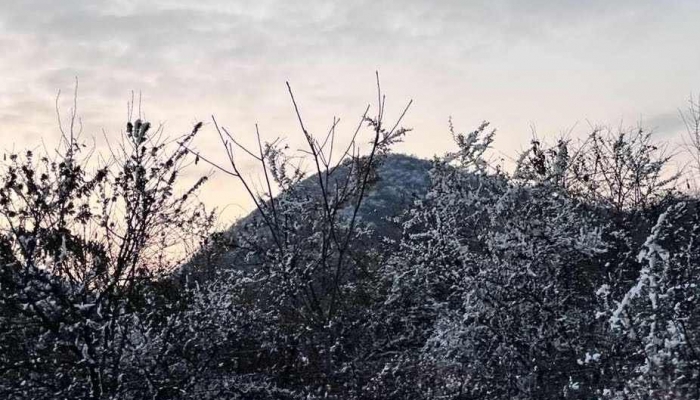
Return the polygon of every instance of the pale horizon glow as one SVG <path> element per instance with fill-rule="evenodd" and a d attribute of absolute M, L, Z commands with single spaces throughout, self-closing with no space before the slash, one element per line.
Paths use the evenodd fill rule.
<path fill-rule="evenodd" d="M 395 151 L 427 158 L 451 149 L 448 120 L 451 116 L 457 131 L 470 131 L 487 119 L 497 131 L 496 151 L 508 157 L 528 145 L 533 125 L 541 138 L 551 137 L 573 129 L 572 134 L 585 134 L 589 124 L 642 125 L 656 130 L 658 139 L 677 141 L 684 130 L 678 111 L 684 108 L 691 93 L 700 92 L 700 52 L 696 50 L 700 2 L 693 0 L 556 1 L 552 0 L 442 1 L 285 1 L 162 0 L 149 1 L 3 0 L 0 4 L 0 98 L 1 148 L 33 147 L 58 136 L 54 101 L 58 90 L 62 91 L 60 108 L 65 114 L 70 108 L 75 77 L 79 79 L 78 111 L 87 137 L 116 138 L 124 128 L 131 91 L 141 92 L 144 116 L 173 135 L 187 132 L 196 121 L 211 122 L 211 114 L 245 142 L 253 140 L 257 122 L 265 139 L 285 136 L 292 145 L 300 143 L 299 130 L 284 81 L 290 81 L 309 129 L 318 135 L 324 134 L 335 115 L 341 118 L 340 131 L 349 136 L 368 103 L 376 103 L 374 72 L 379 70 L 383 92 L 387 95 L 389 119 L 396 118 L 410 98 L 414 102 L 402 125 L 414 129 Z M 204 190 L 203 201 L 226 210 L 222 215 L 228 222 L 251 208 L 233 179 L 219 175 Z M 223 155 L 209 123 L 195 143 L 199 149 L 221 160 Z"/>

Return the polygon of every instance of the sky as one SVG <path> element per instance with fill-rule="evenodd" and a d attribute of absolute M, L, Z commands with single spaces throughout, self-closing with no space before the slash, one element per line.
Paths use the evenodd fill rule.
<path fill-rule="evenodd" d="M 197 149 L 223 163 L 224 155 L 210 121 L 212 115 L 243 143 L 253 144 L 256 122 L 264 139 L 287 138 L 292 148 L 301 145 L 301 136 L 285 83 L 289 80 L 309 131 L 322 136 L 335 116 L 340 117 L 339 140 L 348 139 L 367 104 L 376 103 L 375 70 L 380 74 L 382 90 L 387 96 L 387 119 L 396 118 L 409 100 L 414 100 L 403 125 L 414 129 L 395 150 L 427 158 L 452 149 L 447 119 L 451 118 L 457 131 L 470 131 L 487 119 L 498 131 L 494 148 L 506 159 L 527 146 L 535 130 L 544 140 L 570 130 L 572 135 L 584 135 L 591 125 L 642 125 L 655 129 L 660 140 L 678 141 L 684 128 L 678 114 L 693 93 L 700 92 L 699 0 L 662 0 L 575 1 L 563 0 L 442 0 L 338 1 L 120 0 L 0 0 L 0 147 L 6 149 L 30 147 L 59 138 L 55 99 L 60 89 L 59 110 L 65 117 L 70 111 L 76 76 L 78 80 L 78 110 L 85 138 L 94 138 L 98 146 L 123 134 L 131 92 L 141 93 L 141 110 L 145 117 L 173 136 L 187 132 L 197 120 L 207 123 L 196 142 Z M 252 205 L 232 178 L 219 175 L 204 189 L 202 200 L 223 210 L 222 219 L 230 220 L 245 213 Z M 255 180 L 255 168 L 251 162 L 243 163 Z"/>

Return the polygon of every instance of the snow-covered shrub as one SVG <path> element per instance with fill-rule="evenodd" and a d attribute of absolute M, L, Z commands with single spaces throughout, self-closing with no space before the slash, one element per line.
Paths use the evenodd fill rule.
<path fill-rule="evenodd" d="M 594 319 L 587 312 L 594 295 L 597 270 L 596 259 L 606 251 L 598 216 L 555 184 L 514 180 L 499 172 L 489 173 L 482 155 L 492 138 L 484 125 L 471 134 L 457 136 L 460 152 L 435 162 L 433 186 L 426 199 L 413 210 L 407 223 L 403 250 L 393 257 L 385 275 L 393 284 L 386 305 L 394 310 L 397 341 L 403 341 L 406 350 L 420 346 L 420 358 L 415 360 L 415 379 L 423 383 L 422 397 L 527 398 L 583 397 L 590 393 L 594 375 L 582 370 L 577 362 L 580 355 L 595 339 Z"/>
<path fill-rule="evenodd" d="M 146 392 L 155 397 L 168 386 L 168 371 L 156 371 L 161 365 L 142 366 L 149 361 L 139 358 L 142 352 L 168 354 L 168 333 L 172 325 L 167 309 L 156 308 L 153 292 L 159 279 L 180 263 L 189 246 L 197 246 L 207 233 L 212 217 L 192 199 L 204 178 L 182 194 L 176 195 L 174 185 L 188 157 L 186 146 L 200 129 L 200 124 L 173 146 L 150 128 L 149 122 L 129 122 L 122 140 L 110 156 L 91 162 L 91 152 L 79 143 L 72 131 L 64 134 L 61 146 L 55 153 L 40 155 L 31 152 L 5 155 L 0 178 L 0 340 L 0 398 L 138 398 Z M 156 313 L 164 322 L 154 322 Z"/>
<path fill-rule="evenodd" d="M 627 368 L 621 374 L 621 382 L 607 390 L 611 395 L 618 394 L 621 398 L 658 399 L 676 399 L 697 398 L 700 394 L 700 258 L 697 242 L 700 226 L 697 201 L 676 202 L 660 214 L 638 253 L 638 261 L 641 266 L 637 278 L 629 284 L 623 296 L 616 298 L 609 295 L 605 287 L 598 292 L 610 305 L 608 310 L 599 314 L 599 318 L 607 317 L 612 337 L 623 347 Z"/>
<path fill-rule="evenodd" d="M 256 149 L 243 148 L 224 128 L 215 123 L 230 164 L 216 167 L 237 179 L 247 190 L 256 207 L 253 213 L 241 221 L 228 234 L 236 247 L 215 264 L 200 267 L 228 270 L 219 289 L 239 293 L 238 300 L 244 320 L 249 320 L 255 332 L 249 348 L 249 358 L 256 360 L 248 363 L 247 370 L 257 370 L 274 379 L 277 384 L 311 396 L 342 395 L 349 399 L 360 391 L 365 374 L 354 365 L 368 350 L 367 320 L 372 318 L 372 305 L 382 301 L 382 293 L 375 290 L 378 280 L 378 265 L 383 256 L 381 243 L 370 243 L 369 231 L 361 216 L 362 207 L 376 179 L 376 170 L 393 144 L 400 140 L 407 130 L 399 126 L 402 115 L 393 125 L 385 121 L 383 100 L 378 106 L 374 118 L 368 115 L 369 107 L 355 129 L 351 143 L 341 149 L 335 141 L 336 120 L 324 137 L 318 138 L 307 131 L 297 104 L 291 97 L 307 147 L 302 154 L 290 154 L 280 141 L 264 144 L 260 139 Z M 261 193 L 254 191 L 254 187 L 239 169 L 241 160 L 234 146 L 252 158 L 260 167 L 263 184 Z M 369 128 L 369 148 L 360 150 L 362 127 Z M 312 169 L 312 176 L 305 180 L 306 172 L 299 168 L 299 159 L 305 159 Z"/>

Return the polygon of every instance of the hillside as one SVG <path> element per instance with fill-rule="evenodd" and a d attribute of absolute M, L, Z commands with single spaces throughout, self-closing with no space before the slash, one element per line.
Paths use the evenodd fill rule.
<path fill-rule="evenodd" d="M 401 154 L 389 154 L 378 164 L 376 173 L 373 178 L 360 208 L 358 218 L 365 224 L 382 234 L 397 228 L 386 220 L 399 216 L 411 206 L 415 200 L 424 197 L 430 187 L 430 177 L 431 161 Z M 319 177 L 315 174 L 299 182 L 300 190 L 312 196 L 321 197 L 317 182 Z M 259 211 L 253 212 L 232 225 L 230 231 L 234 232 L 252 219 L 259 217 Z M 340 167 L 331 181 L 331 187 L 334 181 L 342 181 L 346 176 L 348 169 Z M 348 205 L 342 210 L 345 215 L 351 213 L 352 205 Z"/>

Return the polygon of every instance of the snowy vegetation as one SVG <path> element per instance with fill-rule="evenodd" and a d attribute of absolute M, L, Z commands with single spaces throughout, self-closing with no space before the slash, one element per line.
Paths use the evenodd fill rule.
<path fill-rule="evenodd" d="M 409 131 L 385 116 L 381 91 L 374 116 L 364 113 L 349 147 L 333 150 L 336 125 L 319 138 L 308 132 L 292 95 L 312 171 L 298 170 L 295 157 L 276 141 L 234 151 L 239 142 L 213 121 L 230 164 L 215 167 L 247 187 L 257 209 L 226 232 L 213 232 L 214 216 L 194 199 L 205 177 L 186 190 L 177 190 L 180 175 L 190 161 L 209 162 L 208 154 L 199 154 L 191 143 L 203 126 L 172 142 L 141 119 L 128 124 L 123 139 L 108 156 L 95 157 L 68 131 L 56 152 L 40 155 L 27 152 L 6 155 L 0 181 L 0 397 L 6 399 L 323 399 L 699 399 L 700 395 L 700 208 L 691 175 L 675 175 L 667 168 L 670 158 L 646 129 L 596 129 L 583 141 L 560 139 L 550 146 L 534 140 L 511 173 L 489 162 L 488 154 L 495 132 L 485 123 L 465 135 L 452 130 L 455 150 L 430 162 L 390 154 L 391 147 Z M 241 154 L 259 163 L 266 190 L 257 194 L 239 169 Z M 700 155 L 700 114 L 695 102 L 686 115 L 690 155 Z M 366 142 L 369 131 L 370 149 L 361 153 L 356 143 Z"/>

